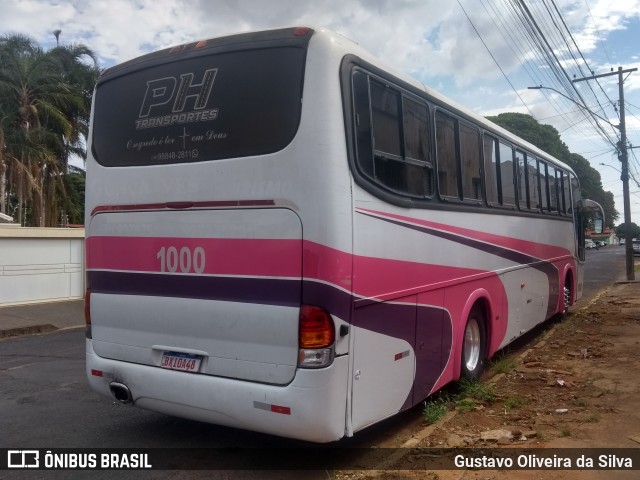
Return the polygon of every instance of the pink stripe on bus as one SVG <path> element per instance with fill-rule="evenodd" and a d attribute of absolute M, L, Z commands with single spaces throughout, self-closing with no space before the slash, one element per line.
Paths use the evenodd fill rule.
<path fill-rule="evenodd" d="M 177 273 L 223 275 L 240 275 L 286 277 L 300 277 L 302 272 L 301 241 L 296 239 L 221 239 L 199 238 L 127 237 L 93 236 L 86 240 L 87 258 L 87 268 L 91 270 L 116 270 L 140 272 L 161 272 L 164 264 L 164 273 Z"/>

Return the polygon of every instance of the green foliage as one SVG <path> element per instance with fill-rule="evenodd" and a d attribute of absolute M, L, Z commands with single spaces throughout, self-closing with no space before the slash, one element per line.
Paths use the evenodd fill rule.
<path fill-rule="evenodd" d="M 0 212 L 9 213 L 19 223 L 32 226 L 58 226 L 63 209 L 82 224 L 82 208 L 78 203 L 83 195 L 83 181 L 78 178 L 67 178 L 70 155 L 75 154 L 85 158 L 85 140 L 87 136 L 92 92 L 98 73 L 93 52 L 83 45 L 61 46 L 46 51 L 26 35 L 0 35 L 0 146 Z"/>
<path fill-rule="evenodd" d="M 459 396 L 463 398 L 468 398 L 488 403 L 493 403 L 496 399 L 496 395 L 492 386 L 481 382 L 477 380 L 472 380 L 464 379 L 459 382 L 460 390 Z"/>
<path fill-rule="evenodd" d="M 486 118 L 511 132 L 515 134 L 553 156 L 566 163 L 570 153 L 566 144 L 561 140 L 560 135 L 554 127 L 538 123 L 534 118 L 529 115 L 517 113 L 503 113 L 496 116 Z"/>
<path fill-rule="evenodd" d="M 492 360 L 491 365 L 491 369 L 497 374 L 503 373 L 507 373 L 514 369 L 517 365 L 517 359 L 502 352 Z"/>
<path fill-rule="evenodd" d="M 486 118 L 512 133 L 520 137 L 570 166 L 575 172 L 580 182 L 582 198 L 587 198 L 595 201 L 602 205 L 605 213 L 605 225 L 612 228 L 619 217 L 619 213 L 615 209 L 614 197 L 612 193 L 603 189 L 600 173 L 581 155 L 570 152 L 566 144 L 562 141 L 559 133 L 554 127 L 538 123 L 534 118 L 529 115 L 518 113 L 503 113 L 499 115 Z"/>
<path fill-rule="evenodd" d="M 436 422 L 442 418 L 448 412 L 448 408 L 444 399 L 440 398 L 435 399 L 423 402 L 423 414 L 425 422 L 430 425 Z"/>
<path fill-rule="evenodd" d="M 456 406 L 457 410 L 463 413 L 474 410 L 478 407 L 478 403 L 475 400 L 466 398 L 456 402 Z"/>
<path fill-rule="evenodd" d="M 632 238 L 640 238 L 640 228 L 635 222 L 630 222 L 630 229 Z M 626 231 L 625 224 L 623 223 L 615 227 L 615 231 L 616 235 L 620 238 L 626 238 Z"/>
<path fill-rule="evenodd" d="M 68 224 L 84 224 L 85 184 L 85 172 L 77 169 L 70 169 L 70 172 L 64 178 L 63 188 L 58 190 L 58 201 L 61 206 L 62 215 L 66 215 Z"/>
<path fill-rule="evenodd" d="M 525 402 L 525 400 L 521 398 L 515 397 L 509 397 L 504 400 L 504 407 L 505 413 L 509 413 L 512 409 L 515 409 L 521 407 Z"/>

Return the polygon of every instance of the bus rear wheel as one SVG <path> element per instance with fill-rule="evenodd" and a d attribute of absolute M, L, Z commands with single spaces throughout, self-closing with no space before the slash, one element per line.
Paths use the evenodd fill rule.
<path fill-rule="evenodd" d="M 474 380 L 479 377 L 484 367 L 486 356 L 486 332 L 484 320 L 484 316 L 480 308 L 474 306 L 469 315 L 466 324 L 464 332 L 462 348 L 461 369 L 461 378 L 469 380 Z"/>
<path fill-rule="evenodd" d="M 567 276 L 563 290 L 563 306 L 562 315 L 565 316 L 568 312 L 571 305 L 572 296 L 571 283 L 571 279 Z"/>

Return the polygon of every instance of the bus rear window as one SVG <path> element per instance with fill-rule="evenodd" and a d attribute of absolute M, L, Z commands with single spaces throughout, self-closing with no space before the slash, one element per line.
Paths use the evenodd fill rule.
<path fill-rule="evenodd" d="M 137 166 L 206 161 L 272 153 L 282 149 L 291 142 L 297 130 L 300 117 L 305 55 L 305 49 L 294 47 L 277 47 L 205 55 L 179 60 L 172 58 L 166 63 L 128 72 L 110 79 L 108 73 L 99 83 L 96 91 L 93 121 L 92 152 L 97 161 L 104 166 Z"/>

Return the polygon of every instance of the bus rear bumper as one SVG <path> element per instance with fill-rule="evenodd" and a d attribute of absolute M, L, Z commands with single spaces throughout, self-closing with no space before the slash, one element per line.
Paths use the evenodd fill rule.
<path fill-rule="evenodd" d="M 91 388 L 102 395 L 114 398 L 109 386 L 114 382 L 127 386 L 130 392 L 132 405 L 174 416 L 221 425 L 314 442 L 328 442 L 337 440 L 345 436 L 345 424 L 348 374 L 348 356 L 337 357 L 331 366 L 316 370 L 299 369 L 292 383 L 282 386 L 262 384 L 226 378 L 202 375 L 119 361 L 100 357 L 94 351 L 91 339 L 86 339 L 86 372 Z"/>

